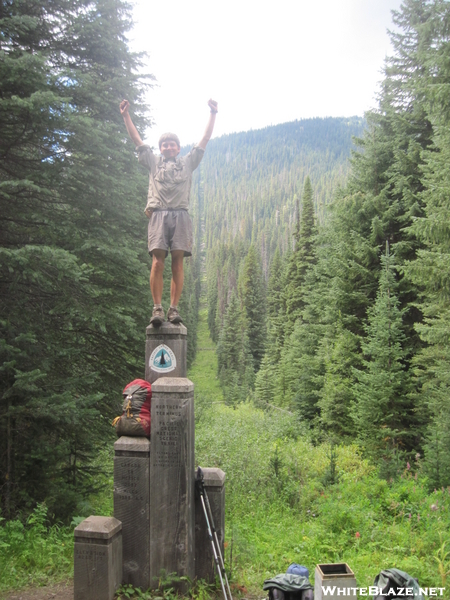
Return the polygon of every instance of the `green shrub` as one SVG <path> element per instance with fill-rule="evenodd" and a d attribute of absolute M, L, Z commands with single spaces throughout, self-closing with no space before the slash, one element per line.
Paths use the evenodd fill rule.
<path fill-rule="evenodd" d="M 41 585 L 51 580 L 58 580 L 73 573 L 73 529 L 56 525 L 49 527 L 47 523 L 47 507 L 43 504 L 39 504 L 35 509 L 24 524 L 19 520 L 8 521 L 2 520 L 0 528 L 0 590 L 19 587 L 27 585 Z"/>

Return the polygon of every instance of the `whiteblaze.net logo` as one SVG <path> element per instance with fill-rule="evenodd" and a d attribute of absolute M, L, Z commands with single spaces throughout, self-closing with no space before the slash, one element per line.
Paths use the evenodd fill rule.
<path fill-rule="evenodd" d="M 434 597 L 443 596 L 446 588 L 419 588 L 419 592 L 415 593 L 413 588 L 391 588 L 383 593 L 383 589 L 376 586 L 358 588 L 354 587 L 349 588 L 333 586 L 321 586 L 323 596 L 330 596 L 334 597 L 341 596 L 349 597 L 350 596 L 381 596 L 385 598 L 412 597 Z"/>

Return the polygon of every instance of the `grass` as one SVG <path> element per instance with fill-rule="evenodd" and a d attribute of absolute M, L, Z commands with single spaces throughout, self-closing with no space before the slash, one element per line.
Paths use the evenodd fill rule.
<path fill-rule="evenodd" d="M 217 357 L 215 351 L 215 345 L 210 337 L 207 322 L 207 308 L 201 307 L 199 313 L 198 329 L 197 338 L 197 352 L 195 360 L 189 370 L 188 377 L 195 383 L 196 403 L 200 397 L 201 399 L 206 398 L 209 404 L 223 402 L 223 396 L 219 381 L 217 374 Z"/>

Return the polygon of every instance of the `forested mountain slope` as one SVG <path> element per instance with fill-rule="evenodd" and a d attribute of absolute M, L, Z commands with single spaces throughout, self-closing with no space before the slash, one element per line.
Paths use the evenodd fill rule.
<path fill-rule="evenodd" d="M 301 120 L 269 127 L 259 130 L 226 135 L 211 141 L 201 166 L 201 173 L 204 183 L 205 202 L 204 206 L 206 247 L 210 249 L 218 243 L 229 243 L 237 238 L 250 242 L 255 237 L 264 247 L 264 268 L 266 272 L 269 258 L 277 246 L 283 251 L 287 251 L 296 217 L 296 200 L 300 195 L 305 177 L 309 175 L 314 183 L 316 212 L 320 220 L 324 217 L 325 207 L 332 199 L 334 190 L 339 183 L 343 183 L 349 167 L 348 159 L 352 148 L 352 136 L 360 136 L 364 126 L 364 119 L 353 117 L 348 119 L 340 118 L 313 119 Z"/>
<path fill-rule="evenodd" d="M 256 255 L 252 254 L 253 268 L 261 269 L 261 279 L 249 272 L 247 285 L 253 289 L 255 304 L 253 309 L 261 322 L 261 327 L 255 325 L 253 343 L 261 346 L 260 335 L 265 336 L 265 287 L 268 281 L 270 264 L 276 253 L 288 256 L 294 247 L 294 234 L 301 210 L 302 189 L 308 176 L 314 187 L 311 200 L 318 221 L 324 220 L 329 205 L 337 188 L 344 184 L 350 167 L 349 159 L 354 146 L 353 139 L 362 135 L 365 123 L 361 117 L 301 120 L 269 127 L 259 130 L 227 135 L 211 141 L 200 167 L 196 183 L 198 206 L 201 216 L 203 231 L 202 241 L 206 254 L 208 294 L 208 321 L 213 339 L 218 340 L 232 294 L 239 289 L 239 272 L 243 277 L 244 264 L 251 243 L 256 248 Z M 235 344 L 236 365 L 227 367 L 231 378 L 237 378 L 245 372 L 252 383 L 253 377 L 245 359 L 247 342 L 243 339 L 239 341 L 233 335 L 229 342 Z M 245 385 L 240 391 L 245 395 Z"/>

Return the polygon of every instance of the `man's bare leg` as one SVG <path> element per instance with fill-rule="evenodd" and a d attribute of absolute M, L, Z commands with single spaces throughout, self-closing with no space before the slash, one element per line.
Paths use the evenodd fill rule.
<path fill-rule="evenodd" d="M 180 323 L 181 319 L 178 313 L 178 303 L 180 299 L 184 282 L 184 266 L 183 262 L 184 258 L 184 250 L 174 250 L 172 253 L 172 269 L 171 292 L 171 306 L 168 313 L 168 320 L 174 323 Z"/>
<path fill-rule="evenodd" d="M 184 257 L 184 250 L 175 250 L 171 252 L 172 258 L 172 270 L 171 293 L 171 305 L 177 307 L 180 299 L 183 287 L 184 281 L 184 267 L 183 263 Z"/>
<path fill-rule="evenodd" d="M 152 264 L 150 276 L 150 287 L 155 307 L 154 306 L 151 322 L 156 325 L 161 324 L 164 320 L 164 313 L 161 306 L 163 287 L 163 276 L 166 251 L 157 249 L 152 251 Z"/>

